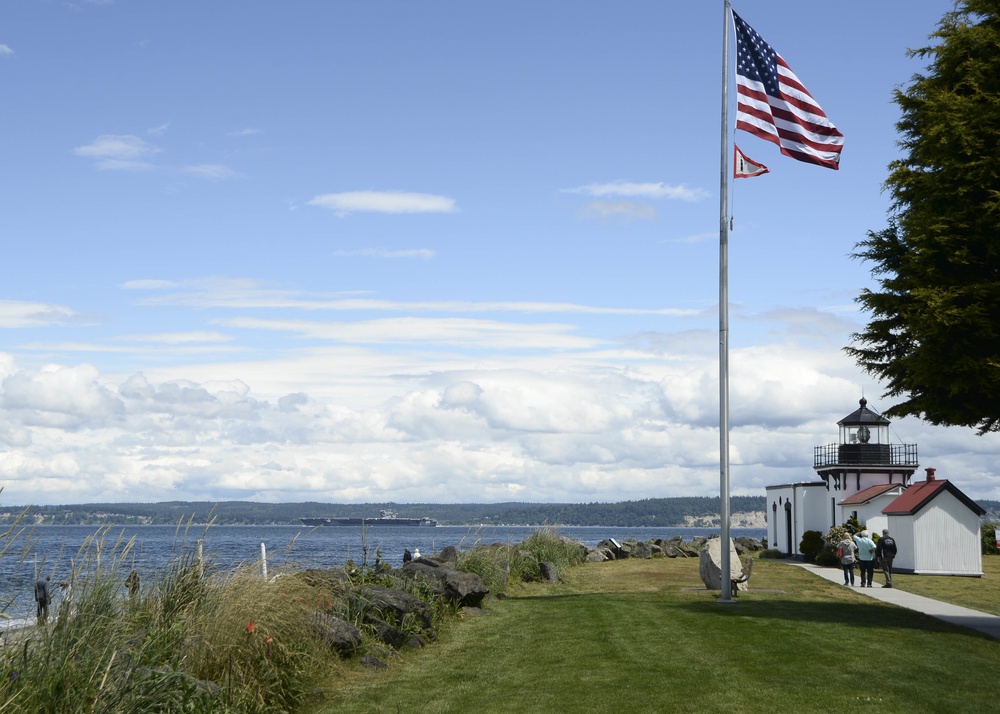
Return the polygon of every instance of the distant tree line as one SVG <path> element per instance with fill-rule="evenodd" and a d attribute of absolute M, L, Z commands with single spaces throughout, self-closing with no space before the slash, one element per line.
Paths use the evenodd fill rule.
<path fill-rule="evenodd" d="M 673 527 L 686 525 L 685 517 L 719 516 L 719 497 L 677 497 L 606 503 L 557 503 L 547 504 L 516 502 L 485 504 L 380 503 L 342 504 L 312 502 L 290 503 L 266 503 L 242 501 L 214 502 L 177 501 L 154 503 L 98 503 L 52 506 L 6 507 L 0 511 L 0 521 L 9 523 L 23 513 L 28 524 L 65 525 L 130 525 L 135 524 L 166 525 L 216 523 L 222 525 L 276 525 L 299 524 L 302 517 L 377 517 L 382 509 L 391 509 L 401 517 L 428 517 L 436 519 L 442 525 L 546 525 L 645 527 Z M 733 496 L 730 500 L 731 513 L 765 511 L 764 496 Z"/>

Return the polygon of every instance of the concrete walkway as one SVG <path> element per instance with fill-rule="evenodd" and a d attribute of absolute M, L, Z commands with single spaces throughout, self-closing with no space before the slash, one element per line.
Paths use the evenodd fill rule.
<path fill-rule="evenodd" d="M 968 608 L 950 604 L 906 592 L 897 588 L 885 588 L 879 584 L 869 588 L 862 588 L 857 585 L 850 588 L 854 591 L 866 596 L 902 607 L 921 612 L 953 624 L 971 628 L 1000 640 L 1000 617 Z M 786 560 L 786 563 L 800 567 L 843 587 L 843 572 L 841 568 L 824 567 L 798 561 Z"/>

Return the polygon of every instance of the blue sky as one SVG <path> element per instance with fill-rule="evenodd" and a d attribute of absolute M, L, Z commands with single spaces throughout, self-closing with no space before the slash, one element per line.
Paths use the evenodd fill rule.
<path fill-rule="evenodd" d="M 604 2 L 170 2 L 22 0 L 5 7 L 0 24 L 0 77 L 6 102 L 0 117 L 0 229 L 6 254 L 0 293 L 0 476 L 7 504 L 187 500 L 481 502 L 513 500 L 590 502 L 718 493 L 718 256 L 722 3 Z M 781 157 L 774 146 L 741 132 L 735 139 L 746 155 L 772 168 L 767 176 L 734 182 L 730 266 L 732 493 L 763 494 L 764 485 L 812 479 L 812 447 L 837 441 L 836 421 L 854 410 L 862 393 L 880 410 L 882 390 L 840 351 L 865 322 L 852 300 L 871 281 L 867 267 L 847 257 L 857 241 L 886 223 L 885 167 L 898 153 L 892 90 L 922 68 L 905 50 L 924 45 L 950 1 L 821 3 L 737 2 L 734 7 L 788 62 L 846 137 L 841 170 L 831 171 Z M 997 437 L 895 421 L 894 437 L 920 446 L 921 461 L 976 498 L 1000 498 Z"/>

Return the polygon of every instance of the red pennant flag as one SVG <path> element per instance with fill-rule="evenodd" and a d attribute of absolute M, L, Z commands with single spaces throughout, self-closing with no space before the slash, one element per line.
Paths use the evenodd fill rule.
<path fill-rule="evenodd" d="M 761 175 L 769 172 L 769 169 L 764 165 L 754 161 L 743 154 L 741 150 L 734 144 L 734 178 L 746 178 Z"/>

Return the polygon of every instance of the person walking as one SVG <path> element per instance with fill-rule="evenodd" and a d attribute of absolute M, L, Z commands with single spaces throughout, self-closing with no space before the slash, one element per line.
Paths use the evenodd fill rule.
<path fill-rule="evenodd" d="M 884 588 L 892 588 L 892 569 L 893 561 L 897 553 L 897 545 L 894 539 L 890 535 L 888 529 L 883 529 L 881 538 L 876 547 L 876 558 L 881 564 L 881 568 L 885 578 Z"/>
<path fill-rule="evenodd" d="M 844 586 L 853 586 L 855 582 L 854 570 L 856 558 L 856 546 L 849 534 L 845 534 L 844 539 L 837 544 L 837 553 L 844 572 Z"/>
<path fill-rule="evenodd" d="M 861 579 L 861 587 L 872 587 L 872 581 L 874 570 L 874 562 L 876 547 L 874 541 L 870 538 L 868 530 L 862 530 L 861 535 L 854 535 L 854 540 L 857 546 L 858 554 L 858 562 Z"/>
<path fill-rule="evenodd" d="M 51 591 L 50 586 L 51 580 L 51 576 L 46 576 L 37 578 L 34 588 L 34 595 L 37 606 L 37 617 L 39 625 L 46 622 L 49 612 L 49 607 L 51 600 Z"/>

